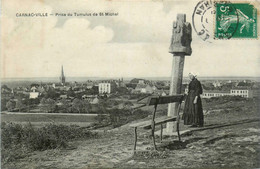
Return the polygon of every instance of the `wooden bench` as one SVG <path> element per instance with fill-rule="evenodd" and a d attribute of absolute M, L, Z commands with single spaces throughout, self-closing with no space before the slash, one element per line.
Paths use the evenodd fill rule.
<path fill-rule="evenodd" d="M 137 140 L 137 128 L 147 129 L 151 129 L 151 133 L 154 147 L 155 151 L 157 149 L 156 146 L 154 133 L 155 131 L 155 127 L 156 125 L 160 125 L 161 126 L 160 139 L 162 143 L 163 127 L 163 125 L 164 123 L 176 121 L 176 129 L 178 136 L 180 142 L 179 123 L 179 114 L 182 101 L 183 101 L 184 95 L 180 94 L 179 95 L 163 96 L 153 96 L 149 97 L 148 101 L 146 105 L 146 106 L 150 106 L 153 105 L 154 107 L 154 109 L 152 119 L 151 121 L 146 121 L 132 124 L 129 126 L 134 128 L 135 139 L 134 146 L 134 151 L 136 150 Z M 170 117 L 166 116 L 158 118 L 155 119 L 155 117 L 158 103 L 159 104 L 167 104 L 169 103 L 178 103 L 177 116 L 175 117 Z"/>

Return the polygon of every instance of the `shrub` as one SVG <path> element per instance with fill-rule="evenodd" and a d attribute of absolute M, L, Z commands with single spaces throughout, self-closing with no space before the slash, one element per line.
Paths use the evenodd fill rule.
<path fill-rule="evenodd" d="M 2 125 L 1 132 L 2 140 L 1 144 L 2 148 L 2 162 L 6 162 L 11 161 L 15 159 L 23 157 L 23 154 L 37 150 L 43 151 L 43 150 L 59 148 L 65 148 L 68 146 L 68 142 L 73 140 L 85 138 L 92 138 L 96 136 L 96 133 L 92 133 L 91 131 L 87 131 L 77 126 L 73 125 L 68 126 L 64 125 L 48 124 L 43 127 L 39 128 L 34 127 L 29 123 L 25 125 L 10 123 L 3 123 Z"/>
<path fill-rule="evenodd" d="M 15 107 L 15 102 L 11 100 L 10 100 L 6 103 L 6 107 L 8 111 L 12 111 Z"/>

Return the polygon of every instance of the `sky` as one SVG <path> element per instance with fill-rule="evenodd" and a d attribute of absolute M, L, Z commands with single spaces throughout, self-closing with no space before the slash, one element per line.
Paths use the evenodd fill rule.
<path fill-rule="evenodd" d="M 65 76 L 96 77 L 168 77 L 171 75 L 173 55 L 168 52 L 172 34 L 172 22 L 176 20 L 177 13 L 185 13 L 187 17 L 186 21 L 192 23 L 192 15 L 196 4 L 200 1 L 156 0 L 137 0 L 133 1 L 121 0 L 79 0 L 75 1 L 63 0 L 2 0 L 1 5 L 1 78 L 51 77 L 59 77 L 61 70 L 61 64 L 64 68 Z M 184 73 L 184 77 L 190 72 L 194 72 L 199 76 L 260 76 L 260 71 L 259 67 L 260 63 L 260 43 L 259 39 L 255 40 L 243 39 L 217 40 L 212 39 L 210 43 L 202 40 L 192 28 L 192 56 L 185 56 Z M 70 13 L 74 14 L 74 12 L 81 13 L 88 13 L 111 12 L 118 13 L 117 16 L 88 16 L 83 17 L 65 16 L 55 16 L 56 13 Z M 16 13 L 48 13 L 48 17 L 16 17 Z M 258 10 L 258 18 L 260 17 L 259 12 L 259 1 L 253 1 Z M 213 22 L 209 22 L 210 26 L 209 29 L 213 29 Z M 260 32 L 260 26 L 258 22 L 258 32 Z M 51 12 L 54 16 L 50 16 Z"/>

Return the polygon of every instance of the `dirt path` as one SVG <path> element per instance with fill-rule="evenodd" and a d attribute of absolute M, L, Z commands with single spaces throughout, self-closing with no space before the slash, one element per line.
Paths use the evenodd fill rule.
<path fill-rule="evenodd" d="M 177 168 L 186 167 L 242 167 L 251 168 L 260 166 L 257 157 L 259 157 L 259 149 L 260 133 L 259 122 L 257 121 L 224 127 L 192 132 L 187 135 L 182 137 L 182 142 L 177 142 L 177 137 L 172 137 L 164 138 L 164 142 L 160 144 L 158 152 L 152 150 L 149 137 L 149 131 L 139 131 L 139 139 L 137 147 L 139 151 L 133 154 L 133 131 L 126 126 L 108 132 L 102 133 L 100 138 L 90 140 L 73 142 L 71 147 L 66 150 L 51 150 L 40 152 L 35 152 L 29 156 L 14 163 L 10 163 L 5 168 L 47 168 L 51 169 L 60 168 L 88 168 L 105 167 L 109 168 L 114 167 L 120 168 L 125 167 L 136 167 L 140 168 L 147 167 L 179 167 Z"/>

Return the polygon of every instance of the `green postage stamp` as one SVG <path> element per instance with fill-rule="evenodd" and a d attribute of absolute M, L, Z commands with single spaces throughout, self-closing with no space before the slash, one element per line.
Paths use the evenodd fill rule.
<path fill-rule="evenodd" d="M 252 4 L 246 3 L 237 3 L 223 2 L 219 2 L 217 3 L 216 4 L 216 9 L 215 28 L 215 32 L 214 34 L 216 39 L 222 39 L 239 38 L 243 39 L 244 38 L 257 38 L 257 10 Z"/>

